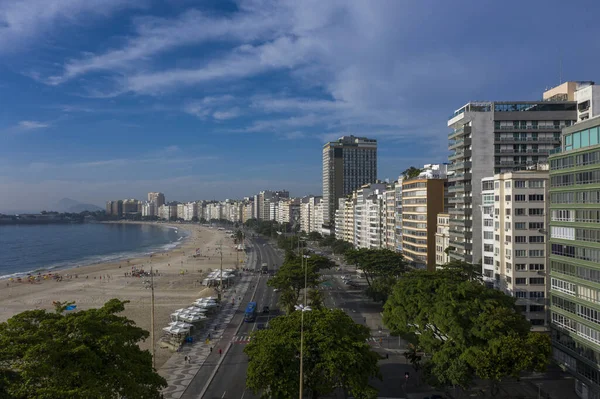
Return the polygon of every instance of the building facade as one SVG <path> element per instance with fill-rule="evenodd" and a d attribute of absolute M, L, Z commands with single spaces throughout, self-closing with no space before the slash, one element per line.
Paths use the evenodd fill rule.
<path fill-rule="evenodd" d="M 495 269 L 494 280 L 494 287 L 515 298 L 517 307 L 532 325 L 532 329 L 538 331 L 546 331 L 548 326 L 546 314 L 547 282 L 547 245 L 548 211 L 547 204 L 549 175 L 547 165 L 541 166 L 536 170 L 518 171 L 498 174 L 494 176 L 494 246 L 492 264 Z"/>
<path fill-rule="evenodd" d="M 324 223 L 328 225 L 334 218 L 339 199 L 345 197 L 365 184 L 374 183 L 377 179 L 377 141 L 363 137 L 343 136 L 337 140 L 325 144 L 323 148 L 323 200 L 325 204 L 323 215 Z"/>
<path fill-rule="evenodd" d="M 365 184 L 356 191 L 356 201 L 354 205 L 354 214 L 353 245 L 357 248 L 381 248 L 382 243 L 383 225 L 382 211 L 383 209 L 383 194 L 386 188 L 386 183 L 374 183 L 370 184 Z"/>
<path fill-rule="evenodd" d="M 165 197 L 163 193 L 157 192 L 149 192 L 148 195 L 148 202 L 150 202 L 154 204 L 155 215 L 158 216 L 158 211 L 161 206 L 165 204 Z"/>
<path fill-rule="evenodd" d="M 546 163 L 550 151 L 559 146 L 561 129 L 574 123 L 577 118 L 576 102 L 572 101 L 519 101 L 515 102 L 471 102 L 457 110 L 449 119 L 448 126 L 453 129 L 449 134 L 449 150 L 453 152 L 449 159 L 451 163 L 449 169 L 455 173 L 448 179 L 452 184 L 449 189 L 453 197 L 450 201 L 454 208 L 450 220 L 450 230 L 451 240 L 461 244 L 450 252 L 450 257 L 472 263 L 478 263 L 482 258 L 481 221 L 481 180 L 494 174 L 526 169 L 529 166 L 539 163 Z M 563 98 L 557 90 L 553 97 Z"/>
<path fill-rule="evenodd" d="M 402 183 L 403 208 L 402 213 L 402 244 L 404 257 L 416 268 L 431 270 L 436 270 L 436 245 L 437 215 L 446 211 L 447 207 L 447 179 L 428 178 L 425 175 L 410 179 L 404 179 Z"/>
<path fill-rule="evenodd" d="M 482 232 L 481 240 L 482 244 L 482 276 L 484 284 L 489 288 L 499 288 L 500 268 L 494 264 L 495 224 L 494 205 L 495 207 L 494 177 L 483 178 L 481 183 L 482 187 L 481 190 L 482 204 L 481 208 Z"/>
<path fill-rule="evenodd" d="M 403 249 L 402 244 L 403 237 L 402 230 L 403 221 L 402 217 L 403 209 L 403 193 L 402 189 L 403 183 L 403 178 L 404 177 L 400 176 L 397 181 L 395 185 L 395 201 L 396 205 L 395 216 L 395 231 L 396 251 L 401 253 Z"/>
<path fill-rule="evenodd" d="M 449 258 L 446 250 L 450 246 L 449 241 L 449 214 L 445 213 L 439 213 L 437 216 L 437 224 L 435 237 L 436 251 L 436 267 L 440 268 L 439 267 L 449 262 Z"/>
<path fill-rule="evenodd" d="M 384 243 L 383 247 L 396 252 L 396 195 L 395 182 L 387 186 L 385 191 L 383 200 L 384 210 L 383 210 L 385 219 L 384 220 Z"/>
<path fill-rule="evenodd" d="M 576 124 L 563 130 L 563 148 L 550 157 L 550 251 L 550 311 L 554 359 L 576 377 L 576 390 L 582 398 L 600 398 L 600 124 L 600 118 L 596 117 Z"/>

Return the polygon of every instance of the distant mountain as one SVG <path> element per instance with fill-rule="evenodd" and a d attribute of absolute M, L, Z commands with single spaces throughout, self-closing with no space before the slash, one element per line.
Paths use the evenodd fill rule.
<path fill-rule="evenodd" d="M 81 202 L 68 198 L 63 198 L 50 209 L 49 210 L 60 212 L 79 213 L 85 211 L 100 211 L 104 209 L 92 204 L 81 203 Z"/>

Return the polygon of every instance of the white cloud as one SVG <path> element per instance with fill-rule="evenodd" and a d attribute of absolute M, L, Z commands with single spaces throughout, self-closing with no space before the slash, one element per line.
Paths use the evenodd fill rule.
<path fill-rule="evenodd" d="M 217 120 L 224 120 L 233 119 L 238 117 L 242 114 L 239 108 L 236 107 L 231 109 L 222 111 L 217 111 L 213 113 L 213 118 Z"/>
<path fill-rule="evenodd" d="M 8 0 L 0 2 L 0 53 L 20 49 L 24 42 L 35 39 L 41 35 L 49 32 L 63 24 L 73 24 L 84 18 L 86 23 L 89 23 L 89 16 L 106 16 L 118 9 L 139 6 L 139 1 L 135 0 L 22 0 L 14 1 Z"/>
<path fill-rule="evenodd" d="M 174 18 L 167 18 L 149 17 L 137 18 L 134 22 L 135 30 L 137 35 L 128 39 L 122 48 L 110 50 L 100 54 L 89 54 L 81 58 L 68 61 L 64 66 L 61 74 L 49 77 L 46 82 L 55 85 L 60 84 L 78 76 L 98 70 L 112 70 L 129 69 L 162 53 L 183 46 L 202 43 L 206 41 L 243 41 L 250 42 L 261 38 L 275 30 L 281 29 L 281 23 L 267 10 L 259 10 L 245 14 L 240 13 L 232 18 L 214 18 L 196 10 L 191 9 Z"/>
<path fill-rule="evenodd" d="M 225 95 L 221 96 L 207 96 L 202 99 L 186 103 L 183 108 L 184 112 L 195 116 L 201 119 L 205 119 L 211 117 L 218 121 L 222 121 L 239 117 L 244 112 L 237 106 L 232 106 L 232 104 L 236 103 L 236 99 L 230 95 Z"/>
<path fill-rule="evenodd" d="M 23 130 L 30 130 L 41 129 L 49 127 L 49 124 L 47 123 L 36 121 L 31 121 L 23 120 L 25 121 L 21 121 L 18 123 L 18 127 Z"/>

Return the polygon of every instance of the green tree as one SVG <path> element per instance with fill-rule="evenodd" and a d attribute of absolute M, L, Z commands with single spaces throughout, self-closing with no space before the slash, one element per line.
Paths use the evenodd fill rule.
<path fill-rule="evenodd" d="M 318 241 L 322 239 L 324 237 L 318 232 L 313 231 L 308 234 L 308 240 L 313 241 Z"/>
<path fill-rule="evenodd" d="M 373 279 L 377 277 L 393 278 L 397 278 L 407 269 L 407 265 L 402 254 L 386 249 L 371 249 L 359 248 L 361 249 L 347 251 L 345 254 L 345 259 L 347 263 L 356 265 L 357 269 L 361 269 L 364 273 L 369 287 L 371 287 Z"/>
<path fill-rule="evenodd" d="M 415 271 L 404 274 L 394 287 L 384 307 L 384 322 L 393 334 L 401 336 L 431 356 L 422 366 L 430 382 L 439 386 L 457 385 L 463 387 L 469 386 L 475 377 L 497 381 L 506 376 L 514 376 L 523 371 L 542 370 L 547 366 L 551 352 L 548 337 L 530 331 L 531 324 L 516 310 L 515 299 L 497 290 L 487 288 L 479 282 L 470 279 L 470 274 L 459 268 L 447 268 L 435 272 Z"/>
<path fill-rule="evenodd" d="M 417 168 L 413 166 L 411 166 L 402 172 L 404 179 L 409 179 L 414 178 L 419 176 L 419 175 L 422 171 L 422 169 Z"/>
<path fill-rule="evenodd" d="M 301 292 L 305 286 L 305 278 L 307 288 L 315 288 L 319 283 L 319 272 L 324 269 L 328 269 L 333 267 L 334 263 L 325 257 L 317 255 L 313 255 L 308 258 L 304 262 L 307 268 L 305 277 L 305 271 L 301 263 L 301 256 L 296 256 L 293 252 L 288 252 L 283 263 L 274 276 L 270 278 L 267 284 L 282 291 L 282 297 L 285 295 L 281 302 L 285 308 L 293 307 L 298 301 Z M 292 294 L 287 292 L 291 289 Z"/>
<path fill-rule="evenodd" d="M 117 314 L 123 311 L 126 303 L 117 299 L 111 299 L 102 308 L 63 313 L 69 303 L 55 303 L 56 312 L 41 310 L 25 311 L 0 324 L 0 392 L 0 396 L 15 398 L 92 398 L 133 397 L 160 398 L 160 389 L 167 386 L 165 379 L 158 375 L 152 366 L 151 353 L 139 349 L 138 342 L 146 339 L 150 333 L 134 325 L 133 321 Z"/>
<path fill-rule="evenodd" d="M 310 399 L 330 394 L 340 387 L 346 389 L 356 398 L 376 398 L 377 391 L 369 385 L 369 378 L 379 377 L 378 355 L 372 351 L 366 341 L 369 336 L 369 330 L 364 326 L 357 324 L 341 310 L 321 308 L 304 313 L 304 345 L 303 349 L 304 375 L 304 391 Z M 294 312 L 289 315 L 275 318 L 270 322 L 270 328 L 253 333 L 252 339 L 244 351 L 249 357 L 246 386 L 256 394 L 262 391 L 263 397 L 290 398 L 299 396 L 300 342 L 302 312 Z"/>

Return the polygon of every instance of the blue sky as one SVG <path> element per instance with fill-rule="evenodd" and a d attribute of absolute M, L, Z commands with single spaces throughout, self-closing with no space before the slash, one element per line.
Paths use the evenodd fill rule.
<path fill-rule="evenodd" d="M 379 139 L 379 177 L 394 178 L 410 165 L 447 161 L 447 116 L 469 100 L 537 100 L 545 88 L 559 84 L 559 61 L 562 56 L 563 80 L 600 80 L 600 27 L 596 19 L 600 5 L 590 0 L 571 5 L 564 1 L 406 1 L 320 0 L 284 1 L 250 0 L 162 0 L 0 0 L 0 210 L 40 209 L 65 197 L 98 204 L 112 198 L 143 197 L 147 191 L 163 191 L 169 200 L 240 198 L 263 189 L 289 189 L 294 196 L 321 192 L 321 149 L 324 142 L 348 133 Z"/>

